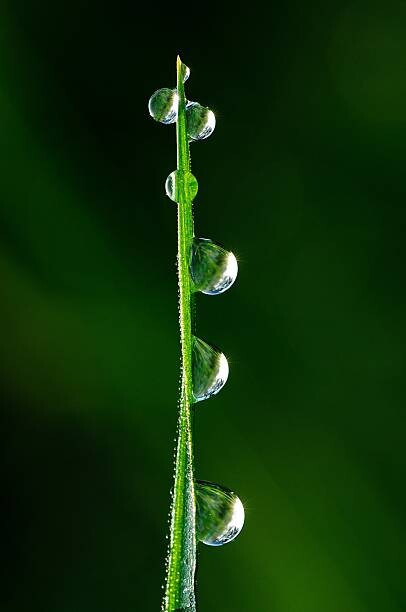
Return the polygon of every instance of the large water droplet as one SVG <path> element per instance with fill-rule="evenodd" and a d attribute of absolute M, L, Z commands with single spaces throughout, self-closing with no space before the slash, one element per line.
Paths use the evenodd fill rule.
<path fill-rule="evenodd" d="M 182 175 L 177 169 L 168 176 L 165 185 L 165 191 L 169 198 L 176 202 L 180 202 L 180 193 L 182 182 Z M 192 200 L 194 199 L 197 193 L 198 189 L 198 184 L 197 180 L 191 172 L 183 172 L 183 180 L 186 184 L 186 189 L 188 197 Z"/>
<path fill-rule="evenodd" d="M 169 124 L 177 121 L 179 97 L 176 89 L 163 88 L 156 91 L 151 97 L 148 104 L 149 112 L 150 114 L 155 120 L 165 124 Z"/>
<path fill-rule="evenodd" d="M 234 539 L 241 531 L 244 524 L 245 514 L 243 504 L 237 495 L 232 491 L 227 488 L 214 483 L 203 481 L 197 481 L 195 487 L 197 514 L 197 536 L 199 540 L 208 545 L 213 546 L 220 546 L 226 544 Z"/>
<path fill-rule="evenodd" d="M 222 388 L 227 380 L 229 372 L 229 368 L 227 360 L 223 353 L 213 347 L 197 337 L 193 337 L 192 356 L 193 396 L 196 402 L 206 399 L 218 393 Z"/>
<path fill-rule="evenodd" d="M 208 239 L 202 238 L 194 238 L 192 248 L 192 255 L 190 269 L 192 279 L 196 289 L 206 294 L 213 295 L 222 293 L 228 289 L 234 282 L 237 276 L 238 270 L 237 260 L 232 252 L 226 250 L 219 245 Z"/>
<path fill-rule="evenodd" d="M 191 140 L 201 140 L 210 136 L 215 128 L 216 122 L 214 113 L 209 108 L 201 106 L 198 102 L 188 102 L 186 106 L 186 111 L 188 135 Z"/>

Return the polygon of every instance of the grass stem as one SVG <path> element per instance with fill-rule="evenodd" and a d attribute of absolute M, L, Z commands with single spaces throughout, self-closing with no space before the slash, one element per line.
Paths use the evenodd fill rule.
<path fill-rule="evenodd" d="M 165 596 L 163 607 L 164 612 L 184 611 L 195 612 L 195 595 L 194 591 L 196 558 L 196 508 L 195 503 L 191 406 L 193 402 L 192 367 L 192 317 L 191 312 L 192 292 L 189 267 L 193 234 L 193 219 L 192 204 L 187 177 L 190 170 L 190 158 L 186 119 L 186 103 L 183 78 L 182 63 L 178 56 L 177 61 L 177 89 L 179 97 L 178 117 L 176 126 L 177 142 L 178 218 L 178 272 L 179 294 L 179 314 L 181 345 L 181 393 L 179 411 L 174 483 L 171 518 L 170 538 Z"/>

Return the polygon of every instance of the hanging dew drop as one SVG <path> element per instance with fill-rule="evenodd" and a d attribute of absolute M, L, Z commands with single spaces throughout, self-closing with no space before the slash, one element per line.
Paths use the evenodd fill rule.
<path fill-rule="evenodd" d="M 209 546 L 220 546 L 228 543 L 237 537 L 243 528 L 245 517 L 245 513 L 243 505 L 240 499 L 234 492 L 227 488 L 207 481 L 197 481 L 195 485 L 196 504 L 197 512 L 197 535 L 199 540 Z"/>
<path fill-rule="evenodd" d="M 201 238 L 193 238 L 192 253 L 190 268 L 191 276 L 196 290 L 209 295 L 215 295 L 220 294 L 227 290 L 234 282 L 237 276 L 238 270 L 238 264 L 234 254 L 209 239 Z"/>
<path fill-rule="evenodd" d="M 188 102 L 186 106 L 186 110 L 187 126 L 189 139 L 195 141 L 204 139 L 210 136 L 215 129 L 216 121 L 214 113 L 208 108 L 203 106 L 196 102 Z"/>
<path fill-rule="evenodd" d="M 228 378 L 229 368 L 227 360 L 223 353 L 213 347 L 197 337 L 193 336 L 192 341 L 192 366 L 193 388 L 193 395 L 196 402 L 207 399 L 219 392 L 225 384 Z"/>
<path fill-rule="evenodd" d="M 181 73 L 183 80 L 183 82 L 186 82 L 188 79 L 190 75 L 190 69 L 186 64 L 182 63 L 181 66 Z"/>
<path fill-rule="evenodd" d="M 151 97 L 148 104 L 149 112 L 150 114 L 155 120 L 165 124 L 169 124 L 173 123 L 177 120 L 179 97 L 176 89 L 163 88 L 156 91 Z"/>
<path fill-rule="evenodd" d="M 183 183 L 186 191 L 187 200 L 188 199 L 192 201 L 196 196 L 198 191 L 198 184 L 197 180 L 191 172 L 186 172 L 182 173 L 176 170 L 170 174 L 166 180 L 165 186 L 165 190 L 168 197 L 175 202 L 179 202 Z"/>

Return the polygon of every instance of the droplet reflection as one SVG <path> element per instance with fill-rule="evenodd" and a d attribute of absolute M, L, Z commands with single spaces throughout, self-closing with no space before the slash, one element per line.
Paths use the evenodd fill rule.
<path fill-rule="evenodd" d="M 229 372 L 229 368 L 227 360 L 224 354 L 199 338 L 193 336 L 192 359 L 193 394 L 196 402 L 207 399 L 219 392 L 225 384 L 227 380 Z"/>
<path fill-rule="evenodd" d="M 170 199 L 176 202 L 180 202 L 180 192 L 182 188 L 182 175 L 177 169 L 166 178 L 165 189 L 166 193 Z M 197 180 L 191 172 L 185 172 L 183 175 L 183 179 L 186 190 L 186 197 L 193 201 L 198 191 L 198 184 Z"/>
<path fill-rule="evenodd" d="M 195 288 L 205 294 L 214 295 L 222 293 L 228 289 L 234 282 L 237 276 L 238 270 L 238 264 L 234 254 L 209 239 L 203 238 L 194 238 L 192 248 L 192 254 L 190 268 L 191 275 Z"/>
<path fill-rule="evenodd" d="M 210 546 L 220 546 L 228 543 L 237 537 L 243 528 L 245 517 L 245 513 L 243 505 L 240 499 L 234 492 L 227 488 L 207 481 L 196 481 L 195 489 L 197 512 L 197 536 L 200 541 Z"/>
<path fill-rule="evenodd" d="M 187 65 L 182 62 L 181 67 L 181 73 L 183 78 L 183 82 L 186 82 L 188 79 L 190 75 L 190 69 Z"/>
<path fill-rule="evenodd" d="M 177 120 L 179 96 L 176 90 L 167 88 L 162 88 L 153 93 L 149 101 L 148 106 L 150 115 L 157 121 L 166 124 L 174 123 Z"/>
<path fill-rule="evenodd" d="M 190 139 L 195 141 L 205 139 L 211 135 L 215 128 L 216 122 L 214 113 L 209 108 L 201 106 L 198 102 L 188 102 L 186 106 L 186 112 L 188 135 Z"/>

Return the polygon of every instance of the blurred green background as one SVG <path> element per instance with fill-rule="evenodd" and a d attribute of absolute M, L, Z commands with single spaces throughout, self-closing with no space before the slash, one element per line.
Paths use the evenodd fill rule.
<path fill-rule="evenodd" d="M 198 335 L 223 348 L 232 366 L 228 384 L 218 396 L 198 406 L 195 425 L 196 476 L 234 488 L 246 505 L 246 525 L 237 542 L 219 549 L 200 548 L 197 594 L 202 612 L 399 612 L 406 609 L 405 564 L 405 420 L 404 416 L 405 278 L 406 3 L 402 2 L 293 2 L 250 6 L 197 4 L 137 7 L 134 2 L 3 1 L 0 11 L 0 287 L 0 352 L 2 451 L 2 579 L 0 608 L 6 612 L 107 612 L 159 611 L 161 601 L 177 404 L 179 365 L 176 271 L 176 207 L 164 194 L 163 183 L 176 164 L 174 126 L 160 126 L 148 116 L 147 101 L 154 89 L 174 85 L 177 52 L 193 70 L 186 86 L 189 98 L 211 106 L 217 115 L 217 130 L 208 141 L 192 145 L 193 170 L 200 183 L 195 208 L 196 234 L 222 242 L 238 254 L 241 273 L 235 286 L 221 297 L 198 296 Z"/>

